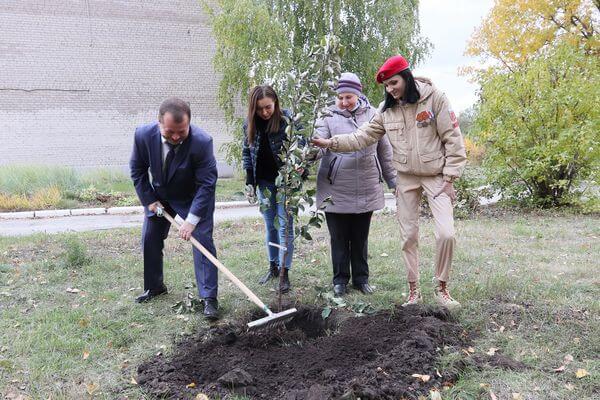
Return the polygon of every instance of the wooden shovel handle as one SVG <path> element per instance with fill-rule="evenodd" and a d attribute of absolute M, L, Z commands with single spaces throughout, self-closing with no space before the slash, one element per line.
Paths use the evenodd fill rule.
<path fill-rule="evenodd" d="M 262 301 L 242 282 L 232 273 L 199 242 L 194 237 L 190 237 L 190 241 L 202 254 L 208 258 L 215 267 L 224 274 L 253 302 L 263 310 L 267 311 L 268 309 Z M 162 216 L 166 218 L 172 225 L 179 229 L 180 225 L 175 220 L 166 210 L 162 210 Z M 158 216 L 161 213 L 157 213 Z"/>

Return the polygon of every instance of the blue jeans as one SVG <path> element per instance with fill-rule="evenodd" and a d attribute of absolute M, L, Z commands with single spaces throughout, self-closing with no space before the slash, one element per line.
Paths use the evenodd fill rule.
<path fill-rule="evenodd" d="M 294 236 L 293 219 L 290 214 L 286 219 L 284 204 L 278 203 L 276 198 L 277 192 L 277 188 L 273 182 L 258 180 L 258 198 L 260 204 L 267 204 L 270 206 L 262 212 L 266 228 L 266 243 L 269 262 L 278 264 L 280 269 L 283 264 L 288 271 L 291 267 L 294 246 L 293 241 Z M 269 242 L 281 245 L 287 247 L 287 252 L 280 248 L 268 245 Z M 264 196 L 263 189 L 269 189 L 270 195 L 268 198 Z M 277 216 L 279 223 L 279 228 L 275 228 L 275 219 Z M 286 226 L 289 226 L 288 230 L 287 241 L 285 239 Z M 285 254 L 285 263 L 284 260 L 284 252 Z"/>

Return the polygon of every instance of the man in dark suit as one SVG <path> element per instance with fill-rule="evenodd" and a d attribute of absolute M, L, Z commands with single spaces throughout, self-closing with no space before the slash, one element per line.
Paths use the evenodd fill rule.
<path fill-rule="evenodd" d="M 213 241 L 213 215 L 215 204 L 215 190 L 217 178 L 216 162 L 213 152 L 212 137 L 198 126 L 190 125 L 191 111 L 187 102 L 177 98 L 169 98 L 160 105 L 158 121 L 136 128 L 133 151 L 130 162 L 131 176 L 138 196 L 145 209 L 145 215 L 142 233 L 142 245 L 144 261 L 144 292 L 135 299 L 139 303 L 148 301 L 161 294 L 166 293 L 167 289 L 163 282 L 163 255 L 164 241 L 168 234 L 170 224 L 166 219 L 156 215 L 159 206 L 172 215 L 176 213 L 185 219 L 179 230 L 179 236 L 188 241 L 192 235 L 210 252 L 216 256 L 216 251 Z M 204 299 L 204 314 L 206 319 L 218 319 L 218 305 L 217 298 L 218 282 L 217 269 L 195 247 L 193 251 L 195 274 L 200 297 Z"/>

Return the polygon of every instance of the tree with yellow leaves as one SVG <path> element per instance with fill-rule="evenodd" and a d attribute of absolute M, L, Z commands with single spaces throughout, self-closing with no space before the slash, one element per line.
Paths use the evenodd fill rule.
<path fill-rule="evenodd" d="M 476 56 L 501 62 L 502 66 L 511 71 L 527 62 L 531 57 L 535 57 L 551 49 L 559 42 L 567 41 L 574 45 L 582 48 L 586 53 L 598 55 L 600 51 L 600 42 L 597 28 L 600 21 L 600 0 L 496 0 L 494 7 L 482 24 L 473 34 L 466 51 L 467 55 Z"/>
<path fill-rule="evenodd" d="M 482 164 L 491 185 L 500 190 L 506 198 L 547 207 L 567 204 L 579 200 L 586 188 L 596 188 L 600 179 L 600 113 L 597 105 L 600 100 L 600 41 L 597 29 L 600 22 L 600 0 L 496 0 L 494 7 L 473 36 L 467 49 L 468 54 L 500 62 L 473 74 L 481 87 L 471 137 L 477 145 L 485 146 Z"/>

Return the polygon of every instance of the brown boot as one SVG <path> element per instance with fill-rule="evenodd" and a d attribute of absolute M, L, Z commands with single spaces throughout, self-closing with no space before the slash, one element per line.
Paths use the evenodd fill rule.
<path fill-rule="evenodd" d="M 450 311 L 459 309 L 461 306 L 459 302 L 452 298 L 449 292 L 447 287 L 447 283 L 443 281 L 438 281 L 438 285 L 434 291 L 434 296 L 438 304 L 449 309 Z"/>
<path fill-rule="evenodd" d="M 411 305 L 421 304 L 423 302 L 420 290 L 417 282 L 409 282 L 409 293 L 407 301 L 401 305 L 404 307 Z"/>

